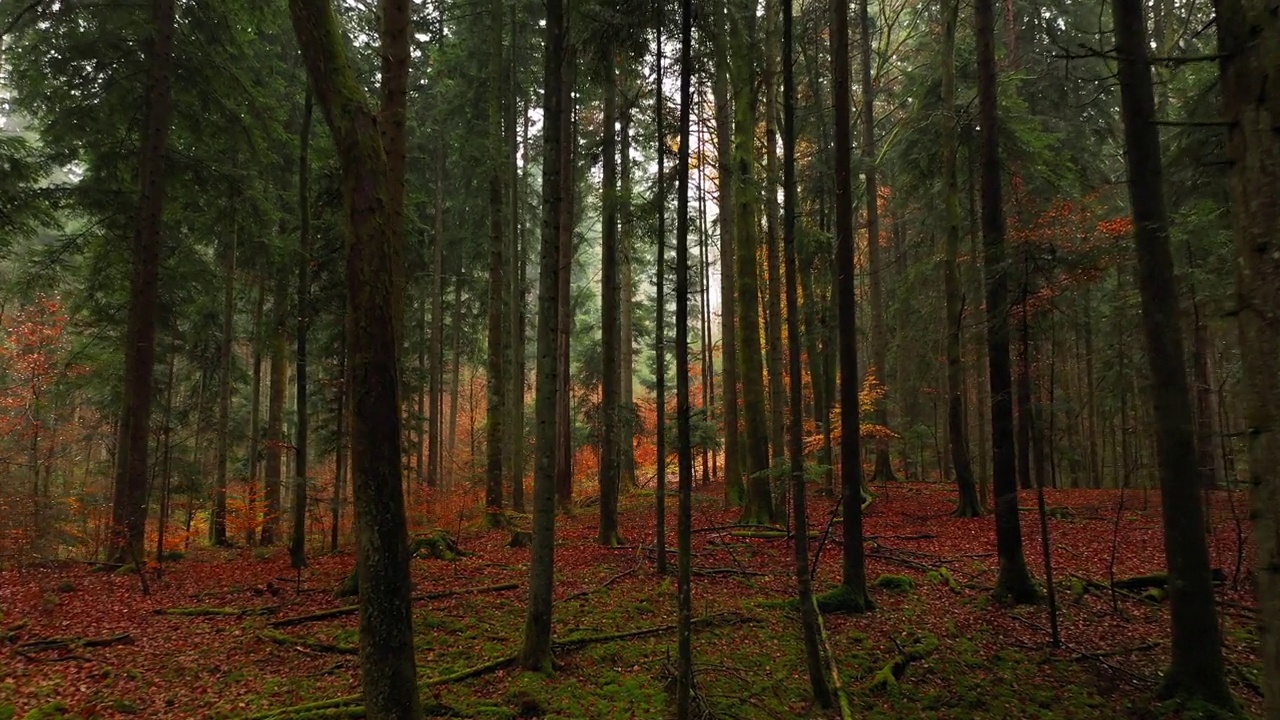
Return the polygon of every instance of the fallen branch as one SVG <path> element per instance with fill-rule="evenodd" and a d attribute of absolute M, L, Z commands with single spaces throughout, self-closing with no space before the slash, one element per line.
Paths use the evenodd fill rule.
<path fill-rule="evenodd" d="M 347 605 L 306 614 L 276 619 L 268 623 L 269 627 L 285 627 L 333 618 L 357 613 L 360 605 Z M 520 586 L 516 583 L 505 583 L 496 585 L 471 587 L 425 593 L 414 595 L 411 599 L 415 601 L 422 601 L 464 594 L 474 594 L 512 590 Z"/>
<path fill-rule="evenodd" d="M 1135 646 L 1120 648 L 1089 653 L 1082 653 L 1080 657 L 1090 657 L 1096 659 L 1142 652 L 1160 647 L 1160 642 L 1149 642 Z"/>
<path fill-rule="evenodd" d="M 894 639 L 894 644 L 898 649 L 898 653 L 893 659 L 874 675 L 868 686 L 872 692 L 884 692 L 896 685 L 901 680 L 910 664 L 926 657 L 936 648 L 936 642 L 931 643 L 918 639 L 910 643 L 905 648 Z"/>
<path fill-rule="evenodd" d="M 253 608 L 200 607 L 187 607 L 156 609 L 154 614 L 189 617 L 212 616 L 254 616 L 270 614 L 279 609 L 278 604 Z"/>
<path fill-rule="evenodd" d="M 69 637 L 38 639 L 19 643 L 14 647 L 20 652 L 38 652 L 46 650 L 73 647 L 80 648 L 103 647 L 119 644 L 130 644 L 134 642 L 130 633 L 122 633 L 120 634 L 96 638 Z"/>
<path fill-rule="evenodd" d="M 2 629 L 0 629 L 0 641 L 7 642 L 15 641 L 18 634 L 27 627 L 28 623 L 26 620 L 20 620 L 7 625 Z"/>
<path fill-rule="evenodd" d="M 714 568 L 692 568 L 691 573 L 706 576 L 745 576 L 768 577 L 769 573 L 738 568 L 718 567 Z"/>
<path fill-rule="evenodd" d="M 1080 649 L 1060 640 L 1059 644 L 1062 648 L 1075 653 L 1080 657 L 1094 660 L 1115 672 L 1130 677 L 1130 683 L 1139 688 L 1149 688 L 1156 685 L 1156 681 L 1108 661 L 1104 655 Z M 1017 615 L 1009 614 L 1011 618 L 1048 635 L 1050 630 L 1038 624 Z"/>
<path fill-rule="evenodd" d="M 816 596 L 811 595 L 811 599 L 817 619 L 819 634 L 826 656 L 826 664 L 830 672 L 833 688 L 836 694 L 841 715 L 841 720 L 852 720 L 853 716 L 850 702 L 841 682 L 840 675 L 835 660 L 835 655 L 830 645 L 822 613 L 818 607 Z"/>
<path fill-rule="evenodd" d="M 602 585 L 573 593 L 560 600 L 559 603 L 563 603 L 582 598 L 609 587 L 618 580 L 637 571 L 642 566 L 638 563 L 637 565 L 616 574 L 605 581 Z"/>
<path fill-rule="evenodd" d="M 312 720 L 319 718 L 363 717 L 362 695 L 352 695 L 268 711 L 250 716 L 247 720 Z M 673 631 L 678 627 L 675 623 L 621 632 L 572 636 L 552 642 L 553 648 L 567 650 L 611 641 L 644 637 Z M 455 672 L 419 682 L 420 690 L 467 680 L 500 670 L 516 663 L 518 656 L 511 654 Z M 746 622 L 751 618 L 730 613 L 722 613 L 694 619 L 692 625 L 709 624 L 717 621 Z"/>
<path fill-rule="evenodd" d="M 302 648 L 317 652 L 340 654 L 358 654 L 358 646 L 332 643 L 306 638 L 288 635 L 270 630 L 264 630 L 258 634 L 266 640 L 277 644 Z"/>

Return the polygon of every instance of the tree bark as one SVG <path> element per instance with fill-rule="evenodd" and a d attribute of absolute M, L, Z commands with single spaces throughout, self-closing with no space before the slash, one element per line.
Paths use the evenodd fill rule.
<path fill-rule="evenodd" d="M 766 226 L 766 362 L 769 396 L 771 465 L 780 465 L 786 462 L 785 419 L 787 411 L 787 392 L 784 386 L 784 348 L 782 330 L 782 291 L 783 283 L 779 245 L 779 224 L 777 195 L 778 171 L 776 114 L 778 110 L 776 54 L 778 44 L 776 19 L 779 13 L 777 0 L 766 0 L 766 28 L 763 81 L 765 86 L 765 154 L 766 168 L 761 197 L 765 208 Z"/>
<path fill-rule="evenodd" d="M 656 428 L 655 433 L 656 454 L 655 503 L 655 535 L 656 571 L 664 576 L 667 572 L 666 543 L 666 491 L 668 450 L 666 444 L 666 343 L 665 326 L 666 300 L 666 187 L 665 167 L 667 135 L 664 124 L 665 98 L 663 62 L 663 9 L 661 4 L 656 4 L 655 29 L 655 127 L 657 171 L 656 178 L 657 217 L 656 240 L 656 299 L 654 356 Z"/>
<path fill-rule="evenodd" d="M 566 56 L 560 60 L 565 77 L 556 83 L 561 96 L 558 100 L 564 116 L 560 126 L 560 181 L 563 185 L 561 192 L 558 249 L 559 286 L 556 295 L 558 304 L 557 337 L 557 359 L 556 431 L 557 435 L 556 496 L 558 507 L 566 512 L 572 510 L 573 482 L 573 442 L 572 433 L 570 356 L 573 319 L 571 300 L 571 280 L 574 251 L 576 172 L 575 158 L 577 139 L 573 100 L 576 75 L 576 59 L 568 39 L 570 30 L 567 24 L 563 29 Z"/>
<path fill-rule="evenodd" d="M 944 263 L 944 283 L 946 318 L 946 371 L 948 402 L 947 412 L 949 448 L 957 487 L 957 506 L 954 514 L 960 517 L 976 517 L 981 514 L 971 462 L 964 418 L 964 390 L 961 345 L 964 310 L 959 275 L 960 227 L 959 189 L 956 169 L 958 149 L 956 108 L 955 41 L 958 19 L 958 0 L 948 0 L 943 8 L 942 71 L 942 166 L 946 228 Z"/>
<path fill-rule="evenodd" d="M 257 502 L 259 473 L 261 465 L 260 456 L 262 450 L 261 429 L 262 345 L 262 325 L 266 294 L 264 278 L 259 278 L 254 312 L 252 342 L 253 347 L 252 356 L 253 372 L 250 418 L 250 435 L 248 445 L 249 472 L 246 502 L 247 525 L 246 540 L 247 545 L 254 545 L 258 533 Z"/>
<path fill-rule="evenodd" d="M 239 227 L 237 212 L 232 222 L 230 241 L 224 253 L 223 276 L 223 300 L 222 335 L 219 348 L 219 397 L 216 446 L 216 462 L 211 542 L 216 546 L 225 546 L 228 542 L 226 526 L 227 506 L 227 482 L 230 424 L 232 350 L 234 339 L 234 313 L 236 258 Z"/>
<path fill-rule="evenodd" d="M 297 570 L 306 566 L 306 531 L 308 492 L 308 436 L 309 426 L 307 372 L 307 337 L 310 321 L 310 264 L 311 260 L 309 170 L 309 152 L 313 105 L 313 94 L 309 87 L 305 94 L 300 142 L 298 199 L 300 220 L 297 297 L 296 380 L 296 420 L 295 463 L 296 486 L 293 508 L 293 520 L 290 553 L 292 567 Z"/>
<path fill-rule="evenodd" d="M 276 543 L 280 536 L 281 490 L 281 475 L 285 444 L 284 419 L 287 378 L 287 350 L 288 290 L 285 275 L 281 270 L 276 270 L 277 277 L 272 291 L 271 356 L 269 367 L 269 383 L 263 487 L 263 520 L 260 538 L 261 546 L 270 546 Z"/>
<path fill-rule="evenodd" d="M 564 237 L 562 233 L 566 184 L 562 175 L 568 150 L 565 145 L 569 98 L 562 91 L 569 68 L 566 59 L 567 38 L 564 0 L 546 0 L 543 107 L 544 111 L 542 171 L 542 221 L 540 258 L 535 405 L 535 472 L 532 501 L 534 514 L 529 572 L 529 595 L 520 664 L 525 668 L 544 671 L 551 670 L 552 601 L 558 443 L 557 438 L 558 420 L 556 410 L 560 364 L 559 358 L 561 266 Z"/>
<path fill-rule="evenodd" d="M 504 525 L 503 504 L 503 441 L 505 356 L 509 350 L 509 337 L 505 325 L 505 286 L 502 175 L 504 171 L 504 148 L 502 128 L 502 0 L 490 0 L 489 43 L 491 53 L 488 122 L 492 136 L 489 140 L 490 161 L 489 194 L 489 214 L 490 230 L 487 333 L 488 355 L 486 380 L 487 398 L 485 422 L 486 442 L 486 519 L 490 526 Z"/>
<path fill-rule="evenodd" d="M 1246 391 L 1244 415 L 1256 550 L 1255 568 L 1261 614 L 1263 682 L 1267 720 L 1280 720 L 1280 238 L 1280 140 L 1275 129 L 1280 126 L 1280 23 L 1274 2 L 1268 0 L 1220 0 L 1216 1 L 1225 115 L 1231 123 L 1227 149 L 1232 162 L 1230 183 L 1237 265 L 1238 331 Z"/>
<path fill-rule="evenodd" d="M 636 484 L 634 442 L 636 413 L 634 403 L 634 299 L 635 291 L 633 275 L 635 235 L 634 228 L 631 161 L 630 157 L 632 105 L 630 76 L 631 68 L 627 63 L 619 74 L 623 82 L 624 97 L 619 109 L 619 187 L 618 282 L 620 292 L 619 319 L 620 344 L 619 349 L 620 383 L 618 426 L 619 437 L 618 444 L 619 488 L 634 488 Z"/>
<path fill-rule="evenodd" d="M 117 448 L 117 466 L 114 479 L 112 521 L 108 560 L 124 564 L 142 558 L 148 504 L 147 491 L 147 445 L 150 431 L 157 309 L 159 300 L 159 274 L 165 194 L 165 160 L 172 113 L 171 93 L 175 32 L 175 0 L 151 0 L 152 28 L 147 50 L 149 67 L 146 88 L 146 113 L 142 131 L 137 220 L 131 248 L 130 299 L 125 334 L 123 404 Z"/>
<path fill-rule="evenodd" d="M 741 464 L 742 456 L 739 431 L 737 312 L 735 254 L 735 183 L 734 176 L 731 99 L 729 93 L 729 61 L 727 45 L 729 0 L 720 0 L 714 10 L 723 31 L 715 32 L 712 37 L 715 71 L 713 86 L 716 132 L 719 230 L 720 234 L 722 379 L 723 393 L 725 498 L 728 505 L 741 505 L 745 503 L 746 493 Z"/>
<path fill-rule="evenodd" d="M 347 226 L 346 257 L 348 312 L 361 320 L 352 324 L 350 351 L 353 394 L 352 469 L 358 543 L 357 568 L 360 597 L 360 641 L 361 679 L 366 715 L 376 720 L 415 720 L 422 715 L 416 684 L 410 599 L 409 556 L 402 480 L 398 353 L 400 328 L 397 312 L 399 257 L 390 202 L 388 158 L 378 134 L 378 123 L 353 71 L 333 7 L 325 0 L 289 0 L 293 24 L 316 97 L 331 132 L 342 167 Z M 384 23 L 384 42 L 408 31 L 407 15 L 398 23 Z"/>
<path fill-rule="evenodd" d="M 618 213 L 616 120 L 617 116 L 617 75 L 611 47 L 605 60 L 603 114 L 603 149 L 601 271 L 602 388 L 600 410 L 600 492 L 598 538 L 600 544 L 610 546 L 621 544 L 617 526 L 617 509 L 619 485 L 620 443 L 619 417 L 621 369 L 619 361 L 620 341 L 619 315 L 620 310 Z"/>
<path fill-rule="evenodd" d="M 1162 694 L 1187 696 L 1221 707 L 1235 706 L 1226 684 L 1199 490 L 1192 411 L 1185 367 L 1177 295 L 1162 182 L 1163 169 L 1148 56 L 1148 44 L 1143 5 L 1139 0 L 1112 0 L 1129 193 L 1133 218 L 1138 282 L 1151 383 L 1151 398 L 1156 427 L 1157 459 L 1163 509 L 1165 552 L 1170 576 L 1169 593 L 1172 630 L 1171 664 L 1163 679 Z"/>
<path fill-rule="evenodd" d="M 981 189 L 981 217 L 986 295 L 988 360 L 991 403 L 993 491 L 996 497 L 995 517 L 999 568 L 995 595 L 1015 603 L 1034 602 L 1039 594 L 1031 580 L 1025 561 L 1019 515 L 1015 462 L 1009 341 L 1008 267 L 1001 188 L 994 37 L 994 13 L 991 0 L 975 0 L 975 32 L 978 58 Z"/>

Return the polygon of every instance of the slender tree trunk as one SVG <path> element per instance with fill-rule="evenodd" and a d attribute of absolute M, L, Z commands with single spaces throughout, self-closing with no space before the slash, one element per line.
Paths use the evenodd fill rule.
<path fill-rule="evenodd" d="M 1133 216 L 1138 281 L 1151 384 L 1168 569 L 1172 644 L 1171 664 L 1163 679 L 1162 694 L 1186 696 L 1221 707 L 1235 706 L 1226 684 L 1199 490 L 1192 412 L 1185 368 L 1175 279 L 1162 184 L 1163 169 L 1150 72 L 1143 4 L 1138 0 L 1112 0 L 1130 200 Z"/>
<path fill-rule="evenodd" d="M 520 137 L 517 131 L 517 117 L 520 113 L 516 73 L 517 49 L 521 42 L 515 4 L 510 7 L 511 40 L 507 60 L 507 92 L 505 96 L 509 215 L 510 261 L 508 265 L 508 323 L 510 352 L 507 361 L 510 388 L 507 402 L 508 418 L 506 425 L 508 454 L 507 465 L 510 476 L 512 510 L 523 514 L 525 507 L 523 468 L 524 462 L 524 394 L 525 387 L 524 358 L 525 251 L 522 230 L 522 215 L 521 195 L 524 187 L 519 168 Z M 527 146 L 528 116 L 525 112 L 523 130 Z"/>
<path fill-rule="evenodd" d="M 263 341 L 262 328 L 266 293 L 265 288 L 266 284 L 265 279 L 259 278 L 253 321 L 252 381 L 250 431 L 248 446 L 249 471 L 246 503 L 247 521 L 246 544 L 251 545 L 255 544 L 258 532 L 257 507 L 259 471 L 261 466 L 260 455 L 262 451 L 261 428 L 262 347 Z"/>
<path fill-rule="evenodd" d="M 739 438 L 737 314 L 735 252 L 735 198 L 731 99 L 729 93 L 729 67 L 727 39 L 729 0 L 719 0 L 714 11 L 720 22 L 716 25 L 727 30 L 712 33 L 715 70 L 713 89 L 717 143 L 718 213 L 720 235 L 721 335 L 723 375 L 724 462 L 726 503 L 730 505 L 743 505 L 747 499 L 741 464 L 742 454 Z"/>
<path fill-rule="evenodd" d="M 668 450 L 666 444 L 666 358 L 665 354 L 666 274 L 666 216 L 667 208 L 665 167 L 667 134 L 664 123 L 665 99 L 663 60 L 663 6 L 658 2 L 655 6 L 655 79 L 654 83 L 656 155 L 657 168 L 656 181 L 657 215 L 656 244 L 656 298 L 654 355 L 656 429 L 655 433 L 656 453 L 655 484 L 655 534 L 656 572 L 665 575 L 668 569 L 666 554 L 666 491 Z"/>
<path fill-rule="evenodd" d="M 453 273 L 453 303 L 450 332 L 451 336 L 451 357 L 450 404 L 449 423 L 446 442 L 446 451 L 451 465 L 449 478 L 451 483 L 457 479 L 453 474 L 457 469 L 457 439 L 458 413 L 461 396 L 461 343 L 463 315 L 462 310 L 462 270 L 460 266 Z"/>
<path fill-rule="evenodd" d="M 165 157 L 172 113 L 171 92 L 175 30 L 175 0 L 151 0 L 152 26 L 147 50 L 149 67 L 146 88 L 146 113 L 142 131 L 138 213 L 131 250 L 130 300 L 125 332 L 123 404 L 118 444 L 117 470 L 114 477 L 112 521 L 108 560 L 125 564 L 141 557 L 147 517 L 147 447 L 151 414 L 157 306 L 159 302 L 159 273 L 165 193 Z"/>
<path fill-rule="evenodd" d="M 786 274 L 787 328 L 790 389 L 789 407 L 790 421 L 789 433 L 792 509 L 794 520 L 794 558 L 807 668 L 816 703 L 822 708 L 830 708 L 833 704 L 822 657 L 819 620 L 813 594 L 809 563 L 805 476 L 803 460 L 803 427 L 800 326 L 798 314 L 796 231 L 797 197 L 795 171 L 795 86 L 793 74 L 793 12 L 790 0 L 782 0 L 783 125 L 783 186 L 784 196 L 783 237 Z M 840 23 L 832 23 L 838 31 Z"/>
<path fill-rule="evenodd" d="M 872 68 L 872 32 L 867 0 L 859 0 L 861 68 L 861 151 L 865 177 L 867 244 L 867 256 L 869 280 L 869 308 L 871 315 L 871 365 L 876 376 L 887 390 L 889 385 L 883 285 L 885 265 L 881 258 L 879 215 L 879 189 L 876 166 L 875 115 L 875 97 Z M 882 440 L 876 443 L 876 457 L 872 481 L 885 482 L 895 479 L 887 443 Z M 878 402 L 874 411 L 874 421 L 883 427 L 888 427 L 887 396 Z M 842 325 L 841 331 L 852 325 Z"/>
<path fill-rule="evenodd" d="M 600 412 L 601 439 L 600 444 L 600 507 L 598 543 L 609 546 L 621 544 L 617 524 L 621 432 L 619 426 L 621 368 L 619 315 L 620 311 L 618 212 L 617 184 L 616 99 L 618 78 L 611 49 L 605 61 L 603 115 L 603 149 L 601 271 L 602 386 Z"/>
<path fill-rule="evenodd" d="M 487 390 L 486 421 L 486 518 L 490 527 L 506 524 L 503 512 L 503 441 L 505 356 L 509 350 L 509 339 L 504 320 L 506 282 L 504 265 L 503 200 L 502 175 L 504 171 L 504 153 L 502 111 L 502 0 L 491 0 L 489 10 L 490 81 L 488 118 L 490 130 L 493 134 L 489 142 L 490 153 L 489 206 L 490 237 L 488 291 L 488 356 L 486 382 Z"/>
<path fill-rule="evenodd" d="M 1086 289 L 1082 303 L 1084 310 L 1083 332 L 1084 334 L 1086 411 L 1088 418 L 1089 474 L 1089 487 L 1099 489 L 1103 487 L 1102 459 L 1104 454 L 1100 447 L 1099 417 L 1096 398 L 1097 392 L 1094 365 L 1093 312 L 1090 290 Z"/>
<path fill-rule="evenodd" d="M 534 512 L 531 556 L 529 566 L 529 595 L 520 664 L 527 669 L 550 671 L 552 666 L 551 645 L 557 457 L 558 453 L 556 403 L 560 389 L 558 348 L 563 237 L 561 225 L 566 216 L 562 211 L 567 184 L 561 174 L 567 165 L 562 161 L 568 150 L 563 141 L 569 136 L 563 130 L 568 121 L 569 107 L 564 101 L 569 97 L 561 91 L 569 69 L 566 56 L 567 36 L 564 0 L 546 0 L 544 70 L 542 184 L 542 219 L 540 257 L 535 405 L 535 473 L 532 499 Z"/>
<path fill-rule="evenodd" d="M 560 171 L 559 180 L 563 185 L 561 192 L 558 250 L 559 286 L 556 294 L 558 305 L 556 425 L 557 438 L 556 495 L 558 507 L 567 512 L 572 510 L 573 482 L 573 440 L 572 436 L 570 354 L 573 319 L 571 296 L 571 280 L 574 252 L 576 172 L 575 157 L 577 141 L 574 96 L 576 72 L 576 58 L 569 40 L 570 28 L 563 28 L 566 56 L 562 61 L 565 74 L 563 80 L 557 83 L 561 96 L 558 100 L 564 116 L 560 126 Z"/>
<path fill-rule="evenodd" d="M 227 504 L 227 482 L 230 424 L 232 350 L 234 339 L 234 313 L 236 258 L 239 227 L 237 212 L 232 222 L 230 239 L 224 253 L 223 276 L 223 300 L 222 335 L 219 348 L 219 397 L 216 446 L 216 462 L 211 542 L 216 546 L 225 546 L 228 542 L 226 526 Z"/>
<path fill-rule="evenodd" d="M 1038 593 L 1031 580 L 1025 561 L 1019 515 L 1015 461 L 1009 343 L 1008 267 L 1001 189 L 994 38 L 994 14 L 991 0 L 975 0 L 975 32 L 978 57 L 981 190 L 983 250 L 986 285 L 987 336 L 991 411 L 996 533 L 999 568 L 995 594 L 1014 603 L 1028 603 L 1037 599 Z"/>
<path fill-rule="evenodd" d="M 391 227 L 398 221 L 391 202 L 392 168 L 378 133 L 379 121 L 367 104 L 346 54 L 345 42 L 331 4 L 325 0 L 289 0 L 293 23 L 317 100 L 332 134 L 343 172 L 344 197 L 347 214 L 346 259 L 348 310 L 360 321 L 352 323 L 350 350 L 353 394 L 352 469 L 358 547 L 357 571 L 360 590 L 361 682 L 366 716 L 375 720 L 414 720 L 421 716 L 414 661 L 407 531 L 401 467 L 401 418 L 399 396 L 399 301 L 402 291 L 397 270 L 404 262 L 395 238 L 403 229 Z M 407 47 L 408 3 L 397 1 L 384 6 L 382 37 L 383 49 Z"/>
<path fill-rule="evenodd" d="M 766 354 L 770 415 L 770 433 L 771 463 L 778 466 L 786 461 L 787 452 L 784 436 L 787 395 L 784 382 L 784 350 L 782 330 L 782 288 L 783 284 L 779 245 L 779 224 L 777 194 L 778 171 L 776 114 L 778 109 L 776 69 L 778 40 L 777 35 L 778 0 L 766 0 L 766 33 L 764 51 L 765 118 L 766 168 L 762 196 L 766 220 L 766 321 L 767 332 Z"/>
<path fill-rule="evenodd" d="M 954 467 L 958 498 L 955 514 L 960 517 L 978 517 L 981 511 L 971 465 L 964 416 L 964 402 L 963 363 L 961 353 L 962 328 L 965 315 L 960 286 L 958 259 L 960 251 L 960 224 L 959 189 L 956 169 L 958 149 L 956 108 L 955 42 L 958 20 L 958 0 L 948 0 L 944 6 L 942 53 L 942 172 L 945 189 L 944 202 L 946 217 L 946 229 L 944 263 L 944 280 L 946 315 L 946 374 L 948 398 L 947 417 L 951 460 Z"/>
<path fill-rule="evenodd" d="M 427 486 L 436 489 L 440 484 L 442 475 L 443 385 L 444 363 L 444 313 L 443 308 L 444 286 L 444 187 L 446 167 L 446 144 L 443 137 L 438 142 L 435 175 L 435 192 L 432 246 L 431 316 L 432 328 L 430 335 L 430 396 Z"/>
<path fill-rule="evenodd" d="M 339 348 L 339 374 L 340 380 L 337 392 L 337 403 L 335 417 L 336 433 L 335 482 L 331 504 L 330 551 L 336 553 L 339 546 L 342 510 L 347 476 L 348 455 L 347 450 L 349 427 L 347 420 L 350 405 L 349 400 L 350 385 L 349 370 L 350 365 L 347 351 L 350 335 L 349 320 L 344 319 L 344 325 Z M 344 313 L 345 317 L 350 319 L 350 313 Z"/>
<path fill-rule="evenodd" d="M 628 65 L 620 74 L 625 79 L 623 101 L 619 109 L 619 217 L 620 223 L 618 255 L 618 282 L 620 290 L 619 322 L 620 344 L 619 348 L 620 380 L 619 411 L 618 422 L 619 488 L 636 488 L 634 441 L 636 412 L 634 402 L 634 294 L 633 265 L 635 237 L 634 227 L 630 149 L 632 108 L 630 75 L 631 69 Z"/>
<path fill-rule="evenodd" d="M 840 0 L 833 0 L 831 4 L 830 48 L 835 125 L 835 153 L 836 291 L 839 326 L 838 345 L 840 380 L 839 386 L 841 433 L 839 448 L 844 551 L 839 604 L 841 609 L 857 613 L 873 610 L 874 606 L 867 589 L 861 499 L 863 483 L 863 470 L 861 461 L 859 389 L 861 385 L 857 355 L 854 247 L 854 216 L 851 159 L 851 93 L 850 86 L 848 4 Z"/>
<path fill-rule="evenodd" d="M 281 503 L 281 475 L 285 444 L 284 423 L 285 399 L 287 380 L 287 351 L 286 347 L 288 310 L 287 284 L 284 273 L 277 271 L 278 277 L 272 293 L 272 350 L 269 368 L 270 386 L 268 398 L 264 482 L 263 519 L 260 541 L 261 546 L 273 546 L 279 538 Z"/>
<path fill-rule="evenodd" d="M 1032 443 L 1034 418 L 1032 408 L 1030 366 L 1030 332 L 1027 311 L 1028 289 L 1025 276 L 1018 306 L 1019 330 L 1018 363 L 1016 379 L 1016 418 L 1017 466 L 1018 484 L 1021 489 L 1032 489 Z M 1024 262 L 1024 274 L 1027 266 Z"/>
<path fill-rule="evenodd" d="M 676 317 L 677 441 L 679 497 L 678 527 L 677 584 L 678 624 L 677 638 L 676 715 L 678 720 L 691 720 L 693 716 L 694 679 L 692 649 L 692 594 L 691 589 L 693 464 L 689 367 L 688 299 L 689 295 L 689 193 L 692 49 L 692 0 L 681 0 L 680 144 L 677 167 Z M 726 357 L 731 354 L 726 345 Z"/>
<path fill-rule="evenodd" d="M 161 469 L 161 484 L 159 502 L 159 516 L 157 526 L 156 560 L 157 566 L 157 578 L 162 577 L 163 560 L 166 529 L 168 523 L 171 480 L 172 422 L 175 365 L 177 355 L 172 341 L 169 347 L 167 367 L 167 378 L 165 388 L 165 403 L 161 430 L 163 438 Z"/>
<path fill-rule="evenodd" d="M 311 260 L 309 170 L 309 155 L 313 105 L 312 91 L 309 86 L 305 94 L 299 157 L 299 216 L 300 220 L 297 300 L 296 377 L 296 420 L 295 463 L 296 487 L 294 498 L 292 535 L 290 548 L 291 564 L 296 571 L 306 566 L 306 530 L 308 495 L 308 436 L 309 426 L 307 372 L 307 337 L 310 321 L 310 264 Z"/>

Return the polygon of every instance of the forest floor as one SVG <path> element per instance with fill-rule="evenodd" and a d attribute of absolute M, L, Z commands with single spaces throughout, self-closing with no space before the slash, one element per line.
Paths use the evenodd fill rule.
<path fill-rule="evenodd" d="M 1062 645 L 1050 648 L 1046 604 L 1008 609 L 989 600 L 995 571 L 993 519 L 953 519 L 951 486 L 904 482 L 880 488 L 866 516 L 868 571 L 877 611 L 863 616 L 827 615 L 824 623 L 854 718 L 1148 718 L 1177 716 L 1152 699 L 1169 652 L 1168 605 L 1103 590 L 1113 570 L 1116 578 L 1161 572 L 1164 566 L 1158 495 L 1128 491 L 1121 513 L 1117 491 L 1047 491 Z M 342 606 L 331 594 L 353 565 L 351 553 L 316 556 L 296 588 L 286 551 L 240 550 L 201 550 L 171 564 L 143 597 L 137 576 L 97 572 L 81 564 L 0 573 L 0 718 L 125 718 L 360 717 L 358 707 L 288 713 L 288 707 L 359 693 L 354 614 L 284 627 L 268 626 L 282 618 Z M 415 594 L 514 583 L 513 589 L 421 599 L 414 604 L 418 673 L 432 717 L 663 718 L 669 714 L 675 634 L 663 627 L 675 622 L 675 579 L 654 574 L 652 493 L 636 492 L 623 497 L 622 533 L 638 546 L 608 550 L 595 544 L 596 509 L 584 508 L 557 522 L 555 628 L 559 641 L 651 627 L 652 634 L 561 647 L 556 674 L 547 677 L 502 664 L 462 681 L 447 677 L 518 652 L 523 627 L 528 549 L 507 548 L 507 530 L 462 529 L 459 545 L 473 553 L 455 561 L 413 560 Z M 694 504 L 694 615 L 709 619 L 694 628 L 696 684 L 709 717 L 721 719 L 839 717 L 811 706 L 797 611 L 785 602 L 794 592 L 792 545 L 786 538 L 740 538 L 730 527 L 735 513 L 721 509 L 720 488 L 700 488 Z M 1237 518 L 1248 532 L 1245 497 L 1216 493 L 1213 499 L 1211 557 L 1227 578 L 1219 587 L 1225 650 L 1233 690 L 1248 712 L 1260 709 L 1249 547 L 1240 547 Z M 1044 577 L 1035 493 L 1023 492 L 1022 532 L 1033 575 Z M 815 588 L 821 592 L 839 582 L 839 524 L 821 552 Z M 126 632 L 123 642 L 45 647 L 23 643 L 49 638 L 111 639 Z M 903 652 L 913 655 L 898 679 L 877 684 L 876 675 Z M 831 503 L 811 498 L 811 522 L 820 537 L 831 515 Z M 190 607 L 223 608 L 245 614 L 175 615 L 158 611 Z M 668 508 L 669 547 L 674 547 L 675 496 Z"/>

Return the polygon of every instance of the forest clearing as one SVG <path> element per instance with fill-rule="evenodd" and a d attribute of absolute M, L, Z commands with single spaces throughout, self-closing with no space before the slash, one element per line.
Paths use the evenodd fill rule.
<path fill-rule="evenodd" d="M 876 613 L 827 616 L 825 631 L 856 718 L 1154 718 L 1150 696 L 1168 659 L 1168 604 L 1122 588 L 1113 599 L 1108 583 L 1162 571 L 1158 498 L 1129 491 L 1118 523 L 1119 491 L 1048 491 L 1063 645 L 1051 648 L 1045 605 L 1009 609 L 988 601 L 994 573 L 990 522 L 952 516 L 953 498 L 944 485 L 911 482 L 881 489 L 866 512 L 868 567 Z M 306 704 L 350 697 L 359 691 L 354 614 L 290 624 L 289 618 L 345 606 L 331 596 L 352 565 L 352 554 L 317 555 L 296 586 L 285 553 L 259 554 L 242 550 L 202 550 L 171 564 L 143 597 L 136 575 L 98 572 L 78 563 L 0 575 L 0 603 L 8 636 L 0 645 L 0 717 L 59 718 L 183 717 L 288 719 L 358 716 L 341 708 L 307 713 Z M 523 623 L 528 549 L 506 547 L 509 533 L 472 524 L 459 537 L 468 554 L 455 560 L 416 559 L 411 563 L 415 596 L 479 588 L 501 589 L 422 599 L 414 603 L 415 646 L 427 718 L 664 718 L 669 711 L 675 613 L 671 579 L 654 574 L 651 492 L 625 495 L 621 516 L 623 533 L 637 545 L 606 549 L 595 542 L 591 512 L 581 510 L 557 532 L 556 641 L 665 627 L 654 634 L 560 648 L 553 678 L 519 669 L 513 661 Z M 694 506 L 694 611 L 698 692 L 713 718 L 813 717 L 796 614 L 788 539 L 740 537 L 715 488 L 699 488 Z M 1240 499 L 1214 493 L 1210 553 L 1225 577 L 1218 590 L 1231 688 L 1248 708 L 1259 709 L 1258 650 L 1247 571 L 1251 550 L 1239 547 Z M 817 565 L 816 587 L 822 590 L 838 582 L 838 531 L 830 538 Z M 106 638 L 128 634 L 127 645 L 40 647 L 32 644 L 49 637 Z M 906 652 L 919 653 L 888 683 L 883 672 Z M 830 518 L 831 502 L 816 502 L 814 518 Z M 1038 531 L 1032 523 L 1026 540 L 1038 548 Z M 164 615 L 182 609 L 226 614 Z M 25 714 L 53 706 L 65 713 Z M 448 679 L 471 669 L 475 677 Z"/>

